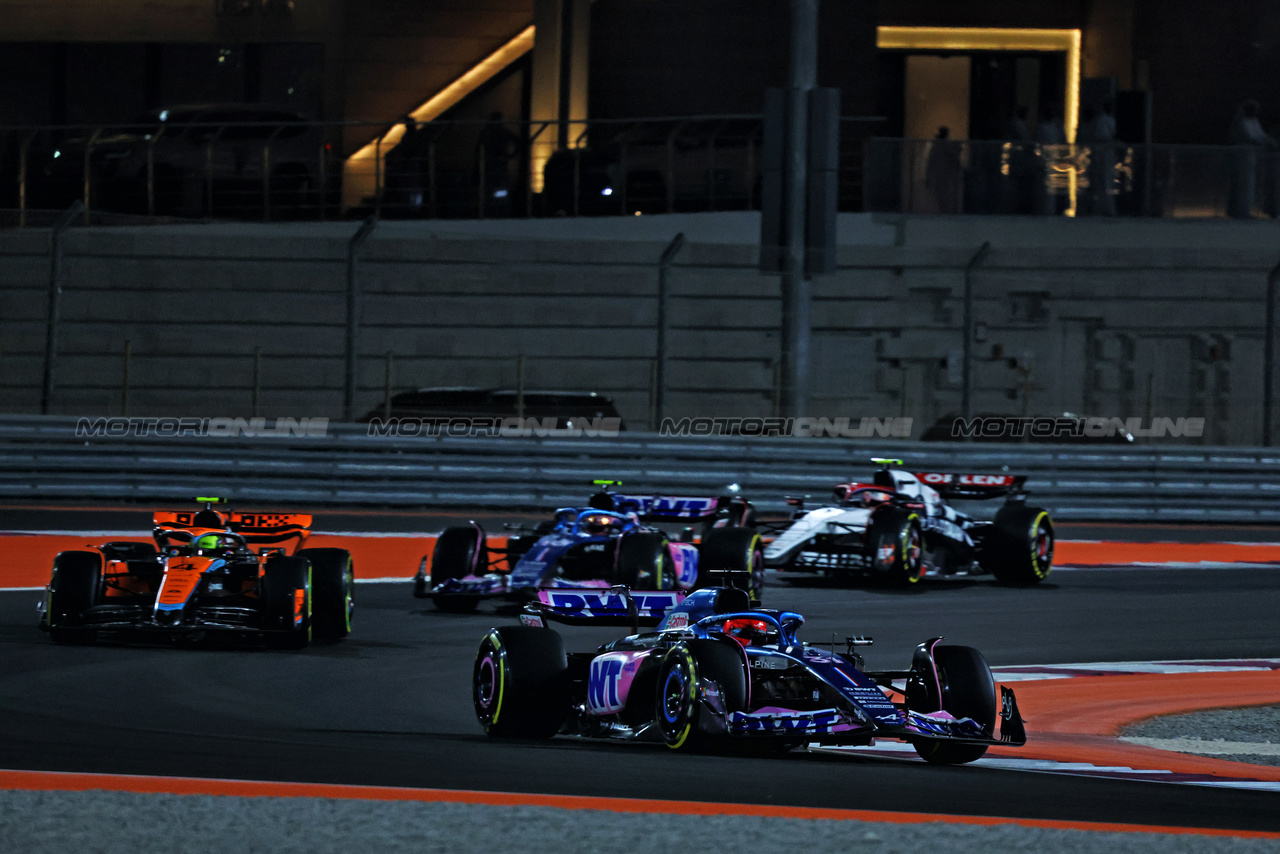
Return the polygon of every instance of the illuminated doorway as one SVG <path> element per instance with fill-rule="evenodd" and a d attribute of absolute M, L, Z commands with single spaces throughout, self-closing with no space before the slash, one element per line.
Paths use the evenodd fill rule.
<path fill-rule="evenodd" d="M 906 57 L 902 137 L 910 139 L 932 139 L 940 127 L 948 127 L 951 139 L 969 139 L 969 131 L 971 58 L 967 56 L 945 56 L 914 54 Z"/>
<path fill-rule="evenodd" d="M 1063 125 L 1068 142 L 1074 142 L 1079 108 L 1081 32 L 1077 29 L 1052 30 L 1043 29 L 896 27 L 880 26 L 877 31 L 877 47 L 883 51 L 902 51 L 940 55 L 945 58 L 967 58 L 989 52 L 1024 55 L 1045 53 L 1062 54 L 1065 61 L 1065 72 L 1062 76 Z"/>
<path fill-rule="evenodd" d="M 887 190 L 898 197 L 900 210 L 925 213 L 1003 212 L 1075 213 L 1079 165 L 1074 143 L 1079 112 L 1081 31 L 975 28 L 879 27 L 877 33 L 880 106 L 886 136 L 903 138 L 898 155 L 883 155 L 891 169 L 896 160 L 902 179 L 900 188 Z M 949 142 L 935 139 L 946 126 Z"/>

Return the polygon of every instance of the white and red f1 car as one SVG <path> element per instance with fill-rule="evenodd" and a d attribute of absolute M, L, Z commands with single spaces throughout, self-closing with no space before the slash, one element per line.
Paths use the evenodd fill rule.
<path fill-rule="evenodd" d="M 1051 570 L 1055 532 L 1049 511 L 1026 504 L 1025 476 L 1002 474 L 913 473 L 900 469 L 901 460 L 873 459 L 880 466 L 871 483 L 853 482 L 834 487 L 835 504 L 806 510 L 801 499 L 787 499 L 795 509 L 789 525 L 782 526 L 764 552 L 766 565 L 783 571 L 840 574 L 865 574 L 891 583 L 912 584 L 927 576 L 991 574 L 1006 583 L 1027 584 L 1041 582 Z M 980 502 L 996 498 L 1006 499 L 993 516 L 982 520 L 979 508 L 971 514 L 956 509 L 949 502 Z"/>

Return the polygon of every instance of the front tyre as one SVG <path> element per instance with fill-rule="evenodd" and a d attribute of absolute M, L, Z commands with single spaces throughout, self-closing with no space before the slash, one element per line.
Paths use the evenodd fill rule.
<path fill-rule="evenodd" d="M 261 607 L 263 611 L 262 628 L 271 633 L 268 637 L 274 645 L 289 649 L 303 649 L 311 642 L 313 627 L 313 580 L 311 563 L 305 558 L 297 556 L 287 557 L 281 556 L 268 561 L 260 586 Z"/>
<path fill-rule="evenodd" d="M 745 665 L 742 654 L 726 641 L 696 639 L 674 647 L 667 653 L 659 670 L 656 686 L 655 719 L 665 744 L 673 750 L 704 750 L 725 734 L 728 714 L 745 709 L 747 687 Z"/>
<path fill-rule="evenodd" d="M 877 578 L 892 586 L 907 586 L 917 584 L 923 576 L 925 569 L 922 527 L 920 517 L 917 513 L 890 505 L 878 507 L 873 513 L 866 530 L 866 540 L 871 556 L 872 571 Z"/>
<path fill-rule="evenodd" d="M 446 580 L 483 575 L 487 569 L 486 538 L 482 529 L 475 525 L 447 527 L 437 539 L 430 566 L 429 588 L 433 590 Z M 438 610 L 455 613 L 464 613 L 474 611 L 479 601 L 479 596 L 459 595 L 436 595 L 433 600 Z"/>
<path fill-rule="evenodd" d="M 938 646 L 933 648 L 933 658 L 937 671 L 941 697 L 941 709 L 958 718 L 970 718 L 980 725 L 989 736 L 994 732 L 996 710 L 995 687 L 990 669 L 979 651 L 968 646 Z M 943 741 L 916 741 L 913 745 L 917 753 L 929 763 L 943 765 L 961 764 L 971 762 L 983 756 L 987 750 L 987 745 L 954 744 Z"/>
<path fill-rule="evenodd" d="M 350 554 L 346 549 L 326 548 L 300 550 L 296 556 L 310 560 L 312 570 L 314 608 L 313 621 L 315 636 L 320 639 L 335 640 L 345 638 L 351 631 L 354 608 L 354 565 Z"/>
<path fill-rule="evenodd" d="M 997 580 L 1009 584 L 1027 585 L 1041 582 L 1051 571 L 1055 539 L 1053 523 L 1047 510 L 1018 504 L 1009 504 L 1000 509 L 983 542 L 980 563 L 984 569 L 993 573 Z"/>
<path fill-rule="evenodd" d="M 102 557 L 97 552 L 77 551 L 66 551 L 58 554 L 54 560 L 42 623 L 49 630 L 51 639 L 57 643 L 76 643 L 91 640 L 92 636 L 78 629 L 84 612 L 98 603 L 102 595 Z"/>
<path fill-rule="evenodd" d="M 554 736 L 567 718 L 570 707 L 570 686 L 567 657 L 560 634 L 550 629 L 521 626 L 493 628 L 481 642 L 473 669 L 473 703 L 479 723 L 489 736 L 544 739 Z"/>

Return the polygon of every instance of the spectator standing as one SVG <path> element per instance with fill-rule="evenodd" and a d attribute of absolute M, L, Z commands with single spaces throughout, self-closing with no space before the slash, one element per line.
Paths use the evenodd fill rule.
<path fill-rule="evenodd" d="M 503 112 L 493 112 L 488 116 L 488 121 L 478 137 L 476 145 L 476 180 L 482 207 L 481 215 L 510 216 L 511 163 L 520 149 L 520 139 L 505 126 Z"/>
<path fill-rule="evenodd" d="M 960 213 L 962 168 L 960 144 L 949 138 L 949 126 L 940 126 L 932 143 L 927 160 L 925 180 L 926 187 L 932 196 L 938 213 L 949 214 Z"/>
<path fill-rule="evenodd" d="M 1087 147 L 1088 165 L 1086 172 L 1088 185 L 1083 212 L 1090 215 L 1116 216 L 1116 209 L 1113 191 L 1115 182 L 1116 168 L 1114 102 L 1108 99 L 1099 107 L 1087 106 L 1078 135 L 1077 142 Z"/>
<path fill-rule="evenodd" d="M 1034 139 L 1037 144 L 1038 154 L 1038 192 L 1040 213 L 1051 215 L 1060 212 L 1059 193 L 1052 180 L 1056 164 L 1070 161 L 1066 147 L 1067 143 L 1063 124 L 1055 105 L 1046 105 L 1036 127 Z"/>
<path fill-rule="evenodd" d="M 1263 129 L 1258 117 L 1260 106 L 1256 100 L 1248 99 L 1238 107 L 1230 127 L 1231 144 L 1235 146 L 1233 178 L 1228 207 L 1230 216 L 1237 218 L 1250 218 L 1261 187 L 1264 210 L 1272 216 L 1276 214 L 1274 192 L 1269 192 L 1273 170 L 1272 158 L 1266 155 L 1276 152 L 1280 147 L 1276 140 Z"/>

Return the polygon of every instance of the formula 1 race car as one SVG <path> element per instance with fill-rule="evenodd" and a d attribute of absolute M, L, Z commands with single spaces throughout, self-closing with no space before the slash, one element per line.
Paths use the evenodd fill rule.
<path fill-rule="evenodd" d="M 325 639 L 341 639 L 350 632 L 354 605 L 354 567 L 347 550 L 328 548 L 302 549 L 311 525 L 310 515 L 237 513 L 212 509 L 219 499 L 198 499 L 206 503 L 203 510 L 158 512 L 153 516 L 154 543 L 121 541 L 107 542 L 88 551 L 64 551 L 57 555 L 41 607 L 41 625 L 57 643 L 148 638 L 154 640 L 196 639 L 217 634 L 241 636 L 288 648 L 303 648 L 314 636 Z"/>
<path fill-rule="evenodd" d="M 902 460 L 873 459 L 880 467 L 871 483 L 845 483 L 834 488 L 836 504 L 805 511 L 801 499 L 787 499 L 796 509 L 789 525 L 780 528 L 765 552 L 765 565 L 789 572 L 862 573 L 892 584 L 911 584 L 926 576 L 993 574 L 1001 582 L 1023 584 L 1041 582 L 1051 571 L 1055 532 L 1049 511 L 1025 504 L 1024 476 L 906 472 L 897 468 Z M 980 520 L 949 505 L 946 501 L 998 499 L 1006 499 L 992 519 Z"/>
<path fill-rule="evenodd" d="M 505 547 L 490 547 L 485 531 L 477 522 L 445 529 L 438 538 L 432 556 L 423 558 L 414 582 L 414 596 L 432 599 L 439 610 L 459 612 L 473 610 L 481 599 L 500 597 L 526 602 L 539 588 L 580 588 L 597 590 L 620 584 L 639 590 L 685 590 L 708 586 L 715 574 L 728 575 L 729 583 L 747 588 L 754 602 L 760 601 L 764 570 L 763 543 L 751 524 L 755 515 L 750 503 L 738 496 L 694 497 L 622 495 L 608 491 L 615 481 L 595 481 L 602 489 L 592 496 L 587 508 L 562 508 L 531 532 L 509 538 Z M 692 528 L 687 528 L 679 540 L 647 522 L 702 522 L 701 543 L 692 543 Z M 504 571 L 490 571 L 491 563 L 505 564 Z"/>
<path fill-rule="evenodd" d="M 1023 746 L 1027 734 L 1012 690 L 1001 685 L 999 706 L 991 672 L 980 652 L 970 647 L 940 645 L 941 638 L 932 638 L 916 647 L 909 671 L 868 672 L 854 649 L 871 643 L 869 638 L 847 637 L 844 652 L 803 643 L 795 636 L 805 618 L 794 612 L 750 608 L 745 592 L 732 588 L 709 588 L 686 595 L 676 592 L 634 593 L 619 588 L 594 594 L 544 589 L 520 616 L 524 625 L 494 628 L 481 641 L 473 671 L 473 702 L 480 724 L 490 736 L 548 738 L 559 733 L 600 738 L 660 740 L 673 750 L 750 743 L 785 750 L 806 744 L 866 745 L 884 737 L 909 742 L 923 759 L 939 765 L 976 761 L 993 744 Z M 631 624 L 632 634 L 587 653 L 566 652 L 561 635 L 545 625 L 548 619 L 568 623 Z M 657 624 L 657 631 L 637 633 L 641 620 Z M 997 711 L 1002 721 L 998 735 L 995 730 Z"/>

